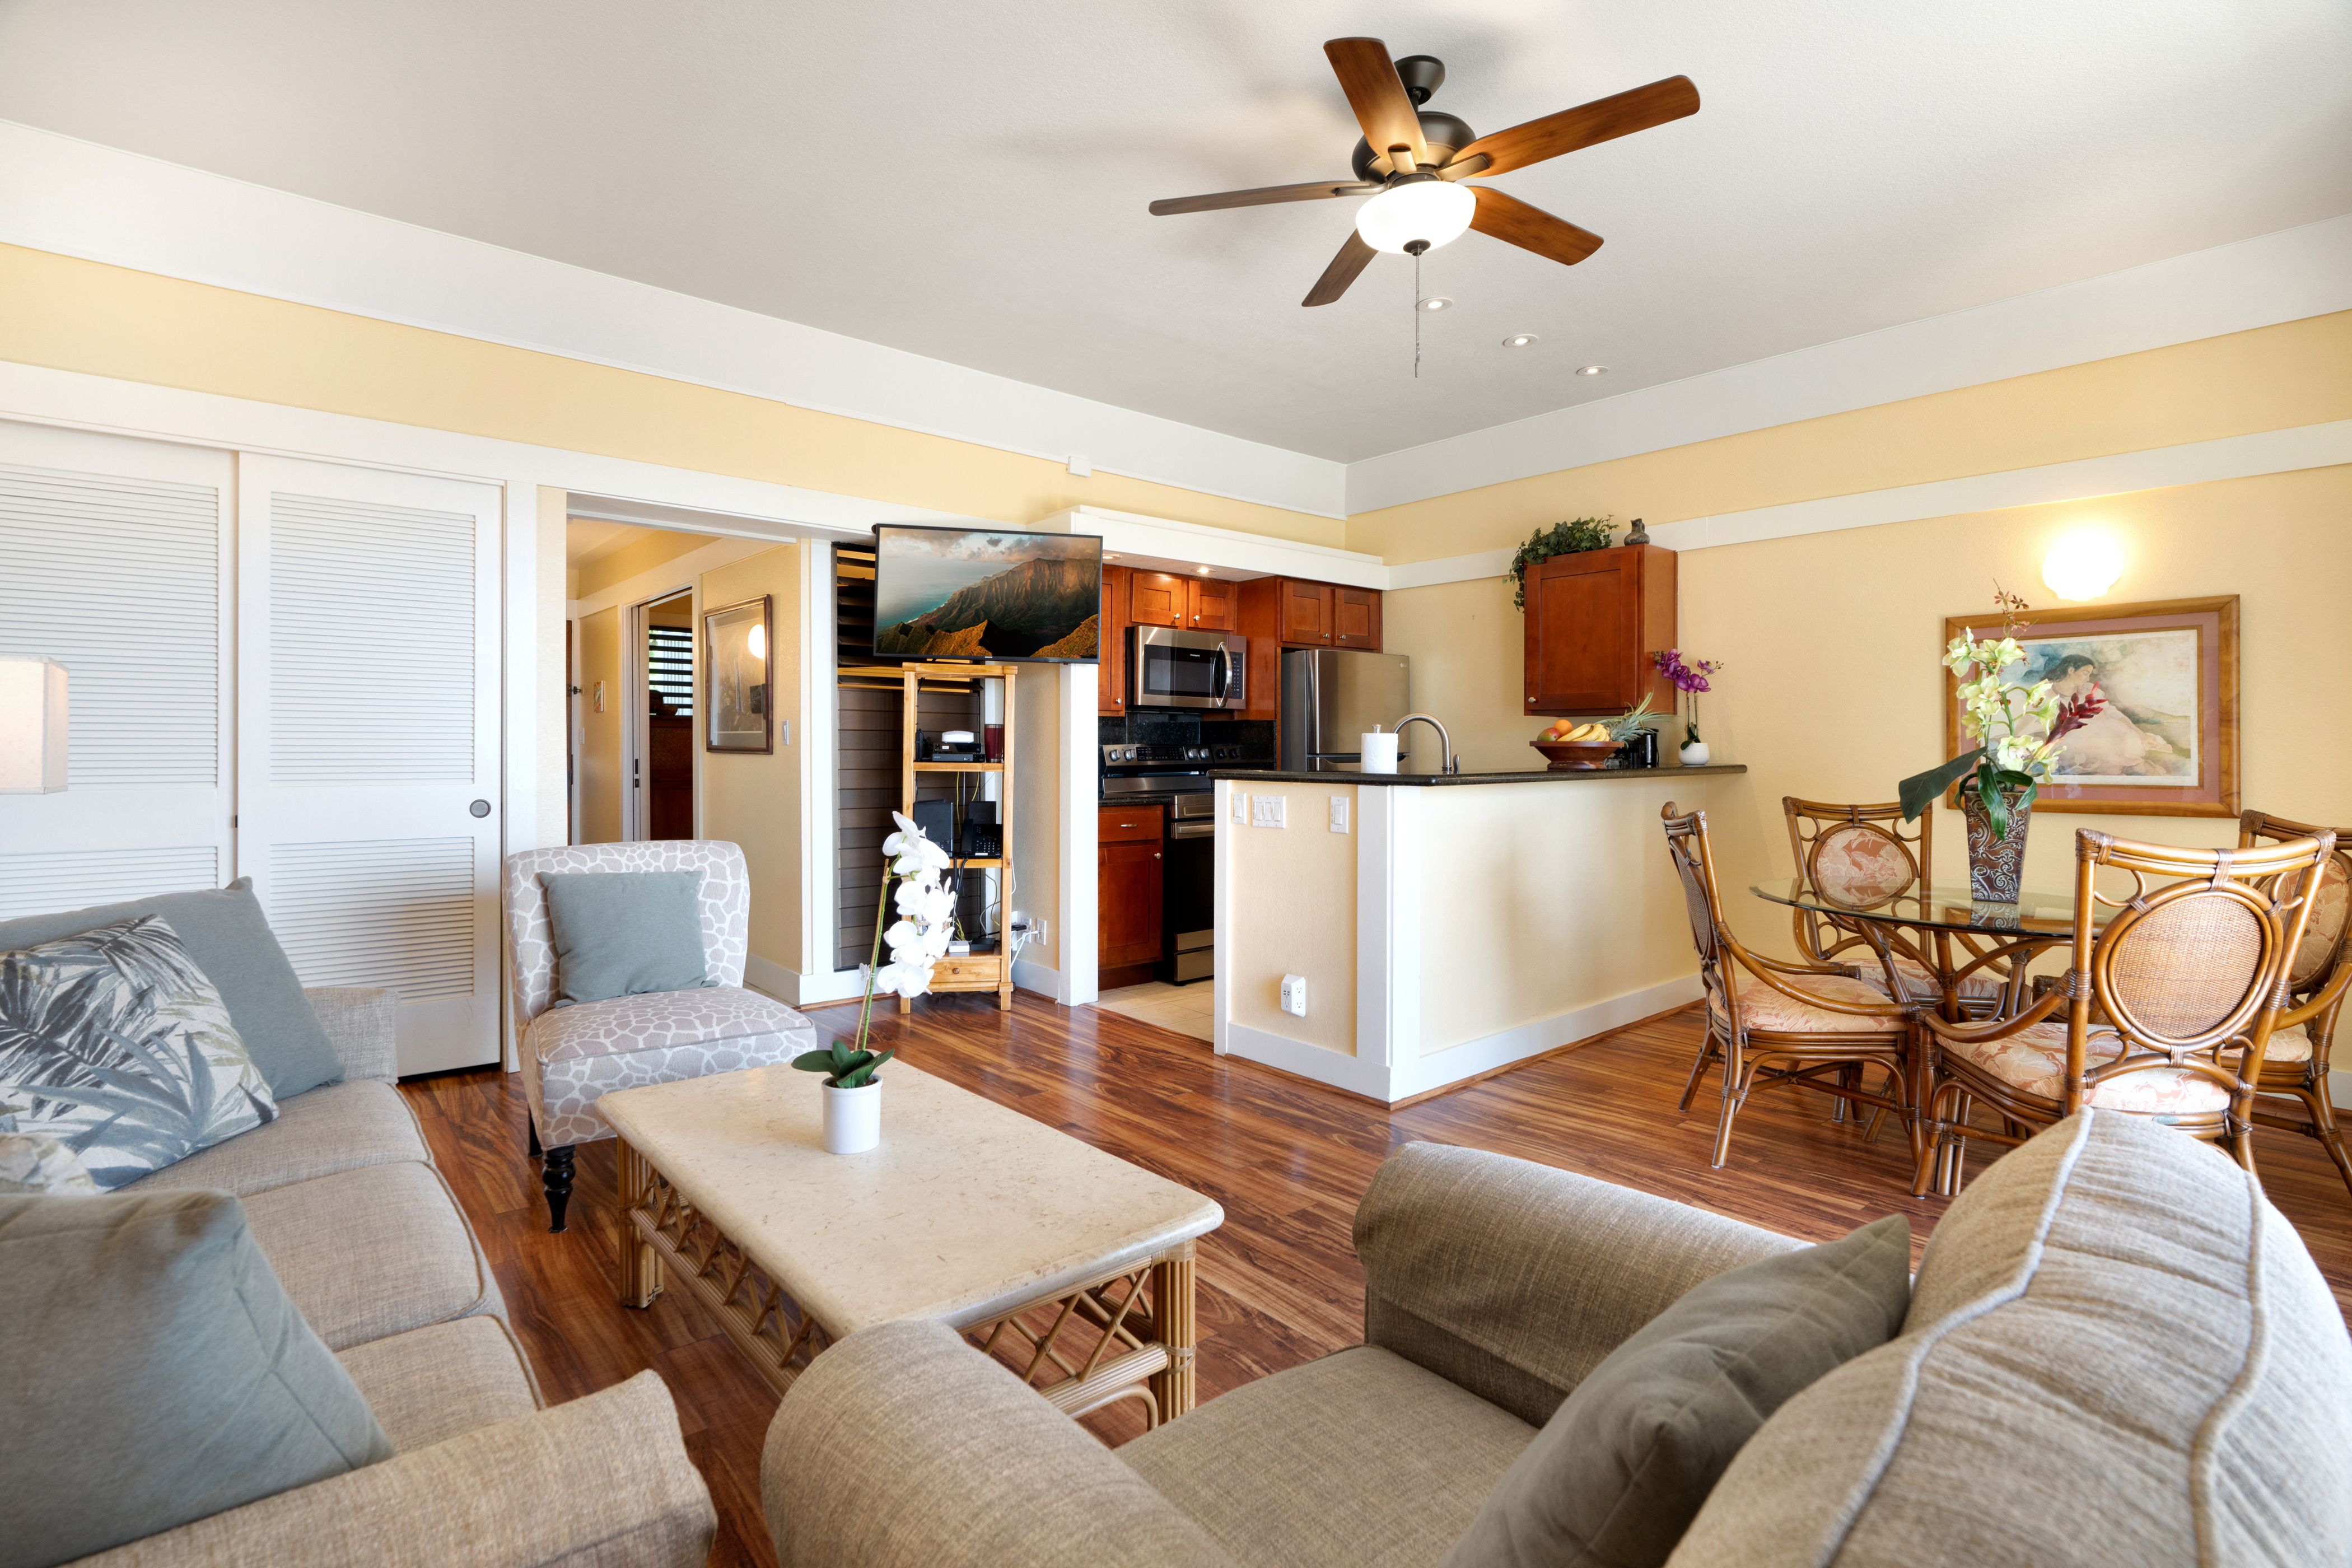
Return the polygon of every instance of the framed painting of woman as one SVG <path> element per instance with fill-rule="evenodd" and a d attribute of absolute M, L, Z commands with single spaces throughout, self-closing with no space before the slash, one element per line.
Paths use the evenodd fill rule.
<path fill-rule="evenodd" d="M 2047 679 L 2059 698 L 2075 699 L 2095 692 L 2103 703 L 2090 720 L 2065 736 L 2034 801 L 2035 812 L 2235 816 L 2240 811 L 2238 760 L 2239 599 L 2231 595 L 2134 605 L 2071 607 L 2014 614 L 2024 659 L 2002 673 L 2026 684 Z M 1957 676 L 1946 675 L 1947 742 L 1953 755 L 1964 750 Z M 1946 642 L 1971 626 L 1981 632 L 2002 625 L 2000 612 L 1946 619 Z"/>

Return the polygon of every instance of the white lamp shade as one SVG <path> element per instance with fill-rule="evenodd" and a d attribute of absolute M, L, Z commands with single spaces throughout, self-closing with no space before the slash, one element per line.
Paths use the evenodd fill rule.
<path fill-rule="evenodd" d="M 2095 599 L 2105 594 L 2120 577 L 2123 567 L 2122 551 L 2115 540 L 2104 532 L 2085 531 L 2062 536 L 2046 555 L 2042 570 L 2043 582 L 2062 599 L 2079 602 Z"/>
<path fill-rule="evenodd" d="M 1475 209 L 1475 197 L 1470 188 L 1435 178 L 1394 186 L 1370 198 L 1358 212 L 1357 227 L 1360 237 L 1374 248 L 1390 253 L 1402 253 L 1415 240 L 1424 240 L 1433 247 L 1441 247 L 1460 237 L 1468 227 Z"/>
<path fill-rule="evenodd" d="M 0 793 L 18 794 L 62 792 L 67 786 L 68 671 L 60 664 L 39 658 L 0 657 Z"/>

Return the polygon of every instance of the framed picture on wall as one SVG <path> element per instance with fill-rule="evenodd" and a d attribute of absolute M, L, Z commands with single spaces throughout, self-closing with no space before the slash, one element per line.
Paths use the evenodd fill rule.
<path fill-rule="evenodd" d="M 2003 673 L 2026 683 L 2049 679 L 2060 697 L 2076 697 L 2095 686 L 2105 700 L 2103 710 L 2064 740 L 2032 805 L 2035 812 L 2223 816 L 2239 815 L 2239 599 L 2234 595 L 2135 605 L 2081 606 L 2017 614 L 2024 659 Z M 1948 673 L 1944 683 L 1948 753 L 1957 756 L 1971 743 L 1962 737 L 1958 678 Z M 1999 611 L 1946 619 L 1946 644 L 1968 628 L 1998 636 Z M 1946 805 L 1957 806 L 1957 789 L 1946 795 Z"/>
<path fill-rule="evenodd" d="M 772 597 L 765 595 L 705 612 L 703 619 L 705 750 L 715 752 L 772 752 L 774 745 L 771 694 Z"/>

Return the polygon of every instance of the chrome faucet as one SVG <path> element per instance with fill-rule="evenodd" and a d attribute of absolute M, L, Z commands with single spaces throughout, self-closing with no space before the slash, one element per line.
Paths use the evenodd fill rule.
<path fill-rule="evenodd" d="M 1401 735 L 1407 725 L 1416 721 L 1427 722 L 1435 729 L 1440 738 L 1442 749 L 1442 763 L 1441 773 L 1447 775 L 1457 775 L 1459 772 L 1458 761 L 1454 757 L 1448 732 L 1443 723 L 1433 716 L 1423 713 L 1413 713 L 1399 721 L 1394 732 Z"/>

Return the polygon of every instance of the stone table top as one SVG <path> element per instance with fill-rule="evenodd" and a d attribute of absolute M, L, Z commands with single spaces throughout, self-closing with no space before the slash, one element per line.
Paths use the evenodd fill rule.
<path fill-rule="evenodd" d="M 884 1321 L 931 1318 L 962 1328 L 1153 1256 L 1218 1227 L 1224 1215 L 1217 1202 L 899 1061 L 883 1073 L 882 1143 L 862 1155 L 833 1155 L 823 1151 L 821 1077 L 778 1065 L 609 1092 L 597 1109 L 663 1176 L 836 1338 Z"/>

